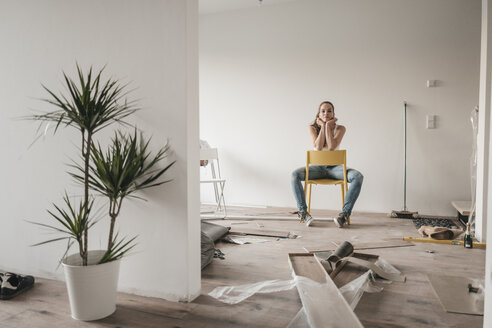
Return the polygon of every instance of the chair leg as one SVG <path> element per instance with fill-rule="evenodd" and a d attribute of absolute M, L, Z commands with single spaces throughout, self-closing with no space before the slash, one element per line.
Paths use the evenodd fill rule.
<path fill-rule="evenodd" d="M 341 194 L 342 206 L 342 210 L 344 205 L 345 199 L 345 194 L 344 187 L 343 185 L 339 185 L 341 186 Z"/>
<path fill-rule="evenodd" d="M 342 210 L 345 202 L 345 188 L 343 184 L 341 185 L 342 199 Z M 347 220 L 347 224 L 350 225 L 350 217 L 348 217 Z"/>
<path fill-rule="evenodd" d="M 214 187 L 215 197 L 217 204 L 219 204 L 219 196 L 220 196 L 217 184 L 215 181 L 213 184 Z M 216 179 L 215 167 L 213 161 L 210 164 L 211 168 L 211 172 L 213 180 L 214 179 Z"/>
<path fill-rule="evenodd" d="M 224 215 L 221 219 L 225 219 L 227 215 L 226 206 L 225 202 L 224 193 L 225 181 L 219 183 L 220 189 L 220 194 L 218 202 L 219 209 L 222 208 Z"/>
<path fill-rule="evenodd" d="M 311 190 L 312 184 L 309 184 L 308 187 L 308 192 L 307 190 L 308 196 L 308 210 L 307 208 L 308 213 L 310 213 L 311 199 Z"/>
<path fill-rule="evenodd" d="M 221 206 L 221 194 L 217 185 L 219 183 L 215 182 L 213 184 L 215 192 L 215 196 L 216 204 L 215 212 L 218 212 L 220 210 Z M 220 184 L 219 185 L 220 187 Z"/>

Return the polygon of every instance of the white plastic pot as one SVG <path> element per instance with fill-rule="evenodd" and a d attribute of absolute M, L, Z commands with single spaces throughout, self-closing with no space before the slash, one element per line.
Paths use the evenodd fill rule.
<path fill-rule="evenodd" d="M 82 260 L 79 254 L 74 254 L 65 258 L 62 263 L 64 269 L 72 316 L 75 319 L 85 321 L 97 320 L 107 317 L 116 311 L 116 299 L 120 260 L 110 262 L 102 264 L 97 264 L 105 252 L 104 250 L 88 251 L 88 266 L 82 266 Z"/>

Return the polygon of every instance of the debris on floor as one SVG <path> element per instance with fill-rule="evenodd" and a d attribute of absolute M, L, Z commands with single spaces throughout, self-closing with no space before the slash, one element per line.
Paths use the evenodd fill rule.
<path fill-rule="evenodd" d="M 427 274 L 428 279 L 444 310 L 448 312 L 479 315 L 483 315 L 484 311 L 484 279 L 474 279 L 466 277 L 450 276 L 439 274 Z"/>
<path fill-rule="evenodd" d="M 440 227 L 444 227 L 450 229 L 459 229 L 458 223 L 457 222 L 455 218 L 450 218 L 452 217 L 447 218 L 419 217 L 415 217 L 412 219 L 416 228 L 418 229 L 423 226 Z"/>
<path fill-rule="evenodd" d="M 463 240 L 456 239 L 454 240 L 440 240 L 427 237 L 424 238 L 420 237 L 403 237 L 403 240 L 408 241 L 414 242 L 435 243 L 440 244 L 455 245 L 459 245 L 463 246 L 464 243 Z M 473 241 L 473 248 L 481 248 L 485 249 L 486 247 L 486 243 L 477 242 Z"/>
<path fill-rule="evenodd" d="M 287 231 L 269 230 L 265 229 L 244 227 L 232 227 L 230 231 L 231 234 L 242 235 L 247 235 L 264 236 L 282 238 L 292 239 L 296 239 L 298 236 L 296 233 Z"/>
<path fill-rule="evenodd" d="M 410 242 L 402 240 L 401 239 L 395 239 L 377 242 L 372 242 L 358 243 L 356 242 L 352 243 L 354 250 L 362 250 L 383 248 L 404 247 L 414 246 L 414 244 Z M 305 251 L 312 253 L 326 251 L 332 251 L 336 249 L 341 242 L 336 243 L 332 242 L 332 245 L 321 246 L 313 247 L 304 247 Z"/>
<path fill-rule="evenodd" d="M 244 236 L 237 236 L 229 235 L 222 238 L 222 242 L 223 241 L 230 243 L 241 245 L 246 244 L 253 244 L 267 242 L 275 240 L 279 240 L 278 238 L 270 239 L 256 238 Z"/>
<path fill-rule="evenodd" d="M 335 327 L 343 322 L 345 327 L 363 327 L 359 320 L 346 300 L 325 270 L 314 254 L 308 253 L 289 253 L 289 261 L 299 294 L 305 315 L 305 320 L 309 327 Z M 296 325 L 300 325 L 298 313 L 294 319 Z"/>
<path fill-rule="evenodd" d="M 425 237 L 427 236 L 434 239 L 439 240 L 451 240 L 456 238 L 463 233 L 463 230 L 459 229 L 452 229 L 444 227 L 430 226 L 421 226 L 418 230 L 419 234 L 420 234 Z"/>
<path fill-rule="evenodd" d="M 222 260 L 226 259 L 225 258 L 225 255 L 221 250 L 216 248 L 215 250 L 214 248 L 214 256 L 212 257 L 217 258 L 218 258 Z"/>
<path fill-rule="evenodd" d="M 236 304 L 257 293 L 269 293 L 287 290 L 297 287 L 302 301 L 303 307 L 292 320 L 288 327 L 335 327 L 337 322 L 344 322 L 344 327 L 362 327 L 358 319 L 353 312 L 364 292 L 380 292 L 383 288 L 374 284 L 376 276 L 401 282 L 405 282 L 405 276 L 385 260 L 376 255 L 357 253 L 353 252 L 354 247 L 349 242 L 345 242 L 333 251 L 325 252 L 326 262 L 329 258 L 335 263 L 329 275 L 317 257 L 321 254 L 305 253 L 289 253 L 289 262 L 292 268 L 293 280 L 272 280 L 237 286 L 225 286 L 215 288 L 209 295 L 224 303 Z"/>

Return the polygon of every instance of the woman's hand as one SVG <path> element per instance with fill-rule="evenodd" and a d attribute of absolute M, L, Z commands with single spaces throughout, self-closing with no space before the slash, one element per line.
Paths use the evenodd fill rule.
<path fill-rule="evenodd" d="M 335 128 L 337 120 L 339 120 L 335 117 L 331 119 L 326 122 L 326 125 L 328 129 L 333 130 Z"/>
<path fill-rule="evenodd" d="M 321 128 L 323 128 L 325 126 L 325 122 L 318 117 L 316 120 L 316 124 Z"/>

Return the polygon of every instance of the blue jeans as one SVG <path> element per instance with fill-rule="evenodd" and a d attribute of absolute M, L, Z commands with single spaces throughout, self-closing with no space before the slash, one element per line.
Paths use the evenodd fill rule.
<path fill-rule="evenodd" d="M 345 198 L 345 202 L 342 209 L 349 217 L 351 213 L 360 192 L 363 180 L 363 176 L 358 170 L 347 168 L 347 179 L 349 184 L 350 184 Z M 302 184 L 305 180 L 305 167 L 301 167 L 294 171 L 291 176 L 291 183 L 293 192 L 297 203 L 297 207 L 299 211 L 306 211 L 307 209 L 304 190 Z M 334 179 L 343 180 L 343 166 L 327 166 L 311 165 L 309 168 L 309 179 Z"/>

